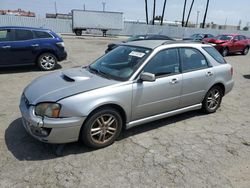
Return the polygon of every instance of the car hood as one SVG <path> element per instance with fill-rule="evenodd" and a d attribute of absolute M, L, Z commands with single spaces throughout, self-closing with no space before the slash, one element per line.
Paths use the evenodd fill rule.
<path fill-rule="evenodd" d="M 85 68 L 76 68 L 62 71 L 61 71 L 42 76 L 38 78 L 33 81 L 25 88 L 24 93 L 25 97 L 26 97 L 30 104 L 35 105 L 41 102 L 55 102 L 63 98 L 80 93 L 107 86 L 119 83 L 118 81 L 108 79 L 95 74 L 91 73 Z"/>
<path fill-rule="evenodd" d="M 220 44 L 228 42 L 230 40 L 219 40 L 215 39 L 212 39 L 208 40 L 209 43 Z"/>

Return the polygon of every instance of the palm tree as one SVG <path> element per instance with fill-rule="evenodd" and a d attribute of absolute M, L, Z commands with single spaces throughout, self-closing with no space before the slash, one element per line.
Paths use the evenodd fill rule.
<path fill-rule="evenodd" d="M 207 3 L 205 12 L 203 21 L 202 26 L 203 29 L 205 26 L 205 25 L 207 14 L 209 4 L 209 0 L 207 0 Z"/>
<path fill-rule="evenodd" d="M 156 0 L 154 0 L 153 12 L 153 16 L 152 25 L 154 25 L 155 13 L 156 4 Z"/>
<path fill-rule="evenodd" d="M 182 27 L 184 27 L 184 24 L 185 12 L 187 0 L 185 0 L 184 3 L 183 11 L 182 22 Z"/>
<path fill-rule="evenodd" d="M 189 19 L 192 9 L 194 2 L 194 0 L 192 0 L 192 1 L 188 15 L 187 20 L 185 26 L 186 27 L 187 27 Z"/>
<path fill-rule="evenodd" d="M 165 8 L 167 0 L 164 0 L 164 4 L 161 18 L 161 25 L 163 25 L 164 14 L 165 12 Z"/>
<path fill-rule="evenodd" d="M 145 6 L 146 18 L 146 22 L 148 25 L 148 13 L 147 0 L 145 0 Z"/>

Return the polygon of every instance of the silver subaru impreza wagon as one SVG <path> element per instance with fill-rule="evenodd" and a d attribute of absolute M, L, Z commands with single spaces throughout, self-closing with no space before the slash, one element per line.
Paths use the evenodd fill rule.
<path fill-rule="evenodd" d="M 98 59 L 88 66 L 51 73 L 36 79 L 25 88 L 22 95 L 20 103 L 20 108 L 22 115 L 23 125 L 27 132 L 35 138 L 43 142 L 52 143 L 67 143 L 82 140 L 87 146 L 95 148 L 101 148 L 112 144 L 117 138 L 123 129 L 127 129 L 137 125 L 193 110 L 201 109 L 206 113 L 214 113 L 220 106 L 223 96 L 232 90 L 234 83 L 232 77 L 233 69 L 215 49 L 211 46 L 206 44 L 174 41 L 159 41 L 140 41 L 127 43 L 120 46 Z"/>

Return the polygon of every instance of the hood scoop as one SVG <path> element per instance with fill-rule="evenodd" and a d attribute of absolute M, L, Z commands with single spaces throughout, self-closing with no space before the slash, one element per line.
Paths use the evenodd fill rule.
<path fill-rule="evenodd" d="M 63 71 L 61 76 L 65 81 L 69 82 L 82 81 L 87 80 L 91 78 L 91 75 L 87 73 L 87 72 L 83 70 L 78 68 L 79 69 L 71 69 L 64 71 Z"/>
<path fill-rule="evenodd" d="M 63 74 L 62 76 L 61 74 L 62 79 L 68 82 L 75 82 L 75 80 Z"/>

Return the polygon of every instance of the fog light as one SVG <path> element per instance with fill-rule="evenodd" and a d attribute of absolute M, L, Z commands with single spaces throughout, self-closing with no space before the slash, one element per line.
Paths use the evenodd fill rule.
<path fill-rule="evenodd" d="M 50 134 L 51 130 L 51 128 L 34 128 L 36 129 L 32 129 L 32 133 L 36 135 L 37 136 L 42 137 L 46 137 Z"/>
<path fill-rule="evenodd" d="M 41 129 L 40 133 L 42 134 L 40 135 L 47 136 L 48 136 L 48 131 L 47 130 Z"/>

